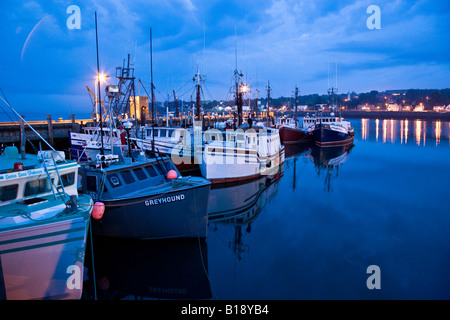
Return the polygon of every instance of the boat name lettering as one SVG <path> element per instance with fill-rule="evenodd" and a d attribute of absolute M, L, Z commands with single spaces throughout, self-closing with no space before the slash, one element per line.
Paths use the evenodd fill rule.
<path fill-rule="evenodd" d="M 185 199 L 185 195 L 184 194 L 180 194 L 180 195 L 165 197 L 157 199 L 149 200 L 145 201 L 145 206 L 149 206 L 167 203 L 179 201 L 181 201 Z"/>
<path fill-rule="evenodd" d="M 35 175 L 39 174 L 43 174 L 43 170 L 29 170 L 27 171 L 23 171 L 6 174 L 2 175 L 1 180 L 5 179 L 6 180 L 14 179 L 23 177 Z"/>

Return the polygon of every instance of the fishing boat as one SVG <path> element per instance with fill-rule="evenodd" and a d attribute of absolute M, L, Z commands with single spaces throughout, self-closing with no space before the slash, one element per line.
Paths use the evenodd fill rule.
<path fill-rule="evenodd" d="M 78 165 L 75 161 L 65 159 L 64 151 L 40 151 L 37 155 L 27 154 L 20 154 L 16 146 L 5 147 L 4 153 L 0 157 L 0 299 L 16 300 L 33 299 L 80 299 L 82 294 L 84 259 L 91 212 L 94 204 L 92 198 L 87 195 L 79 195 L 77 191 Z"/>
<path fill-rule="evenodd" d="M 271 128 L 253 127 L 243 125 L 238 130 L 209 130 L 204 133 L 204 142 L 201 148 L 202 155 L 197 155 L 202 176 L 214 183 L 226 183 L 254 179 L 265 175 L 269 175 L 277 171 L 280 165 L 284 162 L 285 156 L 284 146 L 281 145 L 278 129 Z"/>
<path fill-rule="evenodd" d="M 203 133 L 203 138 L 201 147 L 197 144 L 195 148 L 196 156 L 203 177 L 214 183 L 227 183 L 255 179 L 262 176 L 271 174 L 276 172 L 285 159 L 285 153 L 284 148 L 281 144 L 279 132 L 277 128 L 254 126 L 251 117 L 244 124 L 243 113 L 243 97 L 248 91 L 248 87 L 242 81 L 243 74 L 237 70 L 237 61 L 234 73 L 235 81 L 235 101 L 237 108 L 237 122 L 234 129 L 228 129 L 222 130 L 216 129 L 208 130 Z"/>
<path fill-rule="evenodd" d="M 171 157 L 176 167 L 181 173 L 186 174 L 199 169 L 198 163 L 195 158 L 194 145 L 194 128 L 187 128 L 166 126 L 162 127 L 150 126 L 140 126 L 137 132 L 137 138 L 132 137 L 131 139 L 137 147 L 151 154 L 155 152 L 159 153 L 161 155 Z"/>
<path fill-rule="evenodd" d="M 81 133 L 73 132 L 69 132 L 70 151 L 72 159 L 81 162 L 92 161 L 100 151 L 102 146 L 101 139 L 103 140 L 103 148 L 106 150 L 111 150 L 111 146 L 125 147 L 127 144 L 125 137 L 125 131 L 120 126 L 120 128 L 107 125 L 101 129 L 98 125 L 96 126 L 86 126 L 82 128 L 83 132 Z M 110 130 L 111 126 L 114 129 Z"/>
<path fill-rule="evenodd" d="M 309 143 L 312 139 L 312 134 L 304 127 L 300 127 L 297 120 L 296 122 L 293 118 L 288 117 L 286 118 L 280 118 L 279 121 L 279 125 L 278 125 L 281 142 L 284 145 L 302 143 Z"/>
<path fill-rule="evenodd" d="M 295 109 L 293 117 L 285 117 L 279 118 L 277 126 L 279 129 L 280 138 L 283 145 L 291 144 L 306 143 L 311 141 L 312 137 L 311 132 L 309 132 L 305 122 L 304 121 L 303 125 L 299 123 L 297 115 L 298 103 L 298 89 L 296 86 L 295 91 Z"/>
<path fill-rule="evenodd" d="M 88 194 L 95 200 L 104 204 L 105 210 L 104 214 L 92 223 L 93 233 L 97 235 L 125 238 L 150 239 L 184 237 L 206 237 L 207 231 L 207 200 L 211 183 L 202 177 L 182 177 L 169 157 L 147 157 L 144 152 L 136 152 L 125 156 L 113 154 L 107 154 L 99 155 L 95 161 L 83 165 L 80 169 L 82 192 Z"/>
<path fill-rule="evenodd" d="M 318 116 L 314 120 L 314 128 L 311 129 L 315 144 L 322 146 L 330 146 L 349 145 L 353 143 L 354 139 L 354 130 L 349 121 L 344 120 L 340 113 L 338 117 L 334 112 L 338 108 L 335 102 L 335 89 L 331 88 L 329 91 L 330 102 L 328 115 L 324 115 L 325 111 L 322 105 L 319 109 Z"/>

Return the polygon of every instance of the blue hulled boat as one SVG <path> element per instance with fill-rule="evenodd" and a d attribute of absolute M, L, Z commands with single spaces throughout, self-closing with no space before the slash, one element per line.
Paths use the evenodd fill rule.
<path fill-rule="evenodd" d="M 352 144 L 354 140 L 354 130 L 350 122 L 343 119 L 341 115 L 336 116 L 334 111 L 338 108 L 335 102 L 335 89 L 331 88 L 329 91 L 330 102 L 328 107 L 329 111 L 329 115 L 324 115 L 324 107 L 322 104 L 319 108 L 318 116 L 314 117 L 313 123 L 313 127 L 311 127 L 310 132 L 312 133 L 315 144 L 319 146 L 339 146 Z"/>
<path fill-rule="evenodd" d="M 92 222 L 93 233 L 97 235 L 124 238 L 149 239 L 187 237 L 206 237 L 207 223 L 207 206 L 210 187 L 210 181 L 200 177 L 182 177 L 169 157 L 147 157 L 144 152 L 134 151 L 130 157 L 126 156 L 109 154 L 98 155 L 96 160 L 81 167 L 80 174 L 82 178 L 81 185 L 81 191 L 104 205 L 104 214 Z"/>

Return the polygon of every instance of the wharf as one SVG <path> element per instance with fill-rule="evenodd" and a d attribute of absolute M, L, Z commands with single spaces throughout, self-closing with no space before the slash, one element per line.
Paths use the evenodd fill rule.
<path fill-rule="evenodd" d="M 52 144 L 54 143 L 54 139 L 68 138 L 69 134 L 69 131 L 80 132 L 83 125 L 92 120 L 88 119 L 75 119 L 75 115 L 73 113 L 70 120 L 60 120 L 56 121 L 52 120 L 51 115 L 47 115 L 47 120 L 39 121 L 28 121 L 25 119 L 41 136 Z M 4 143 L 8 144 L 13 143 L 21 143 L 22 131 L 24 131 L 27 139 L 31 141 L 39 140 L 39 137 L 26 125 L 21 121 L 19 122 L 0 122 L 0 143 Z"/>

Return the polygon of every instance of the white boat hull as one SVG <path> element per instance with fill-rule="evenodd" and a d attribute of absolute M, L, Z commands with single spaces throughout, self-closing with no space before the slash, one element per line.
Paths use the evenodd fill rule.
<path fill-rule="evenodd" d="M 85 216 L 77 214 L 72 217 L 56 219 L 52 222 L 45 221 L 32 223 L 23 227 L 14 227 L 4 230 L 0 233 L 0 297 L 7 300 L 22 300 L 45 299 L 55 300 L 66 299 L 80 299 L 82 294 L 85 252 L 90 209 Z"/>

